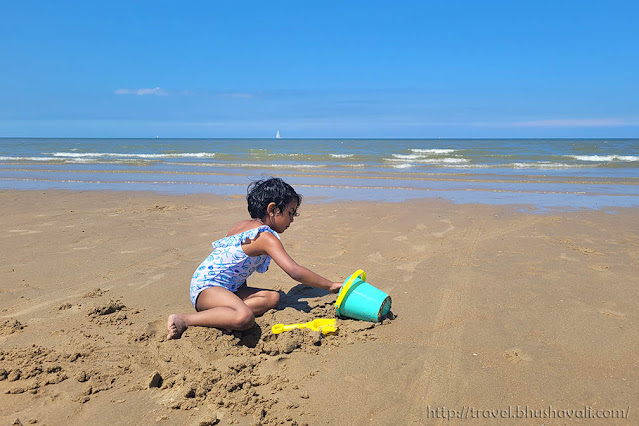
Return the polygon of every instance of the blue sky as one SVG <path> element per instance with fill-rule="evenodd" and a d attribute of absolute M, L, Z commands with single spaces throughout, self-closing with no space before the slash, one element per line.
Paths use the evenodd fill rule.
<path fill-rule="evenodd" d="M 60 2 L 24 0 L 0 4 L 0 137 L 272 137 L 279 128 L 283 137 L 325 138 L 462 137 L 639 137 L 639 4 L 633 1 L 310 1 L 166 2 L 158 1 Z"/>

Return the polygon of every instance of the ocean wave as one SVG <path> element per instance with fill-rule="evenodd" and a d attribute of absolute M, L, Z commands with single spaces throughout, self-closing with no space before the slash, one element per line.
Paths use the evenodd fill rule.
<path fill-rule="evenodd" d="M 334 154 L 330 153 L 329 155 L 332 157 L 337 158 L 351 158 L 355 155 L 353 154 Z"/>
<path fill-rule="evenodd" d="M 470 164 L 466 162 L 457 162 L 453 161 L 445 162 L 438 162 L 431 159 L 427 163 L 432 166 L 437 167 L 456 169 L 560 169 L 583 168 L 587 168 L 587 165 L 559 163 L 545 162 L 533 162 L 527 163 L 521 162 L 497 164 L 488 164 L 476 163 Z M 416 163 L 423 163 L 426 161 L 422 161 L 418 162 L 413 162 L 387 165 L 386 167 L 396 168 L 400 169 L 420 166 Z M 393 159 L 389 159 L 389 161 L 394 161 L 399 163 L 399 160 Z M 452 160 L 465 160 L 463 159 L 449 159 Z"/>
<path fill-rule="evenodd" d="M 430 158 L 416 157 L 409 155 L 392 154 L 395 158 L 384 158 L 385 161 L 389 161 L 394 162 L 410 160 L 411 163 L 434 164 L 448 164 L 467 163 L 471 160 L 464 158 L 444 157 L 446 158 Z"/>
<path fill-rule="evenodd" d="M 427 163 L 436 163 L 440 162 L 449 163 L 459 163 L 470 161 L 462 157 L 439 157 L 439 155 L 454 153 L 457 150 L 451 149 L 411 149 L 412 154 L 391 154 L 393 158 L 389 159 L 385 158 L 384 160 L 391 161 L 411 161 Z"/>
<path fill-rule="evenodd" d="M 530 162 L 528 163 L 520 162 L 515 163 L 493 164 L 454 164 L 446 167 L 454 168 L 475 169 L 507 169 L 511 168 L 518 169 L 560 169 L 581 168 L 585 168 L 588 166 L 576 164 L 557 163 L 547 162 Z"/>
<path fill-rule="evenodd" d="M 412 148 L 414 149 L 410 149 L 410 151 L 418 153 L 435 154 L 447 154 L 452 153 L 458 151 L 457 149 L 422 149 Z"/>
<path fill-rule="evenodd" d="M 315 164 L 317 165 L 309 164 L 262 164 L 244 163 L 241 164 L 234 164 L 233 166 L 252 168 L 264 168 L 287 169 L 295 169 L 318 168 L 323 168 L 327 166 L 323 164 Z M 229 164 L 224 164 L 225 166 L 229 166 Z"/>
<path fill-rule="evenodd" d="M 424 158 L 424 156 L 419 154 L 407 154 L 409 155 L 403 154 L 392 154 L 392 155 L 395 159 L 406 160 L 414 160 Z M 393 159 L 389 159 L 389 160 L 394 161 Z"/>
<path fill-rule="evenodd" d="M 60 161 L 60 159 L 52 157 L 18 157 L 4 156 L 0 156 L 0 161 Z"/>
<path fill-rule="evenodd" d="M 576 159 L 581 161 L 600 162 L 604 162 L 621 161 L 630 162 L 639 161 L 639 156 L 619 155 L 569 155 L 570 158 Z"/>
<path fill-rule="evenodd" d="M 448 168 L 471 169 L 494 168 L 496 167 L 494 165 L 484 164 L 451 164 L 445 166 Z M 502 167 L 506 167 L 508 166 L 504 166 Z"/>
<path fill-rule="evenodd" d="M 88 163 L 96 163 L 99 161 L 97 159 L 85 158 L 79 158 L 73 159 L 67 158 L 45 157 L 12 157 L 0 156 L 0 161 L 6 161 L 41 162 L 48 162 L 60 164 Z"/>
<path fill-rule="evenodd" d="M 584 166 L 576 164 L 557 163 L 547 162 L 534 162 L 530 163 L 517 163 L 505 164 L 504 167 L 509 167 L 523 169 L 531 168 L 552 169 L 575 168 L 583 168 Z"/>
<path fill-rule="evenodd" d="M 252 153 L 250 154 L 254 157 L 266 156 L 271 157 L 300 157 L 308 154 L 300 153 L 267 153 L 259 152 L 257 153 Z"/>
<path fill-rule="evenodd" d="M 223 167 L 236 168 L 264 168 L 287 169 L 323 168 L 329 166 L 325 164 L 283 164 L 271 163 L 267 164 L 261 163 L 225 163 L 221 162 L 199 163 L 194 162 L 192 163 L 174 163 L 172 164 L 193 167 L 218 167 L 225 168 Z"/>
<path fill-rule="evenodd" d="M 213 158 L 217 155 L 214 153 L 201 152 L 197 153 L 167 153 L 163 154 L 157 153 L 158 154 L 138 153 L 86 153 L 64 152 L 55 152 L 50 154 L 55 157 L 80 158 L 111 157 L 118 158 L 143 158 L 147 159 L 160 158 Z"/>

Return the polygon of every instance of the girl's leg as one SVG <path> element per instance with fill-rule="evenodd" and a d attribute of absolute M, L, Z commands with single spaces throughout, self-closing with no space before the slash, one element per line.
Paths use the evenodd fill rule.
<path fill-rule="evenodd" d="M 184 331 L 190 326 L 197 326 L 214 327 L 223 329 L 238 330 L 245 330 L 249 328 L 254 324 L 255 316 L 251 308 L 244 303 L 240 297 L 228 290 L 222 287 L 210 287 L 202 291 L 197 298 L 196 309 L 198 312 L 190 314 L 173 314 L 169 316 L 167 325 L 168 331 L 167 339 L 175 339 L 180 338 Z"/>
<path fill-rule="evenodd" d="M 255 316 L 258 316 L 268 311 L 268 310 L 276 308 L 279 302 L 280 297 L 279 292 L 275 291 L 252 287 L 242 285 L 235 294 L 250 308 Z"/>

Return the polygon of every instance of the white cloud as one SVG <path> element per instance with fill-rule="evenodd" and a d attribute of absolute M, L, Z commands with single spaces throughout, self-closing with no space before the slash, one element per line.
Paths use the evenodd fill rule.
<path fill-rule="evenodd" d="M 139 89 L 119 89 L 115 90 L 115 94 L 120 95 L 154 95 L 163 96 L 168 95 L 168 92 L 163 89 L 159 87 L 156 87 L 152 89 L 145 88 Z"/>
<path fill-rule="evenodd" d="M 122 88 L 118 89 L 113 92 L 117 95 L 139 95 L 137 96 L 149 95 L 164 96 L 169 95 L 168 91 L 159 87 L 153 88 L 130 89 Z M 244 99 L 253 99 L 258 94 L 247 92 L 213 92 L 215 96 L 227 98 Z M 172 91 L 171 94 L 175 95 L 175 94 L 183 96 L 193 96 L 198 94 L 198 92 L 186 89 L 178 91 Z"/>

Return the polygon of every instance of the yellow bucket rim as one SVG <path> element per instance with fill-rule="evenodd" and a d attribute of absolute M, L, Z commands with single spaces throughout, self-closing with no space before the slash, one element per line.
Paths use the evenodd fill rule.
<path fill-rule="evenodd" d="M 360 277 L 364 282 L 366 279 L 366 274 L 363 270 L 359 269 L 348 278 L 340 290 L 338 297 L 335 303 L 336 310 L 337 308 L 338 310 L 340 306 L 350 287 L 356 278 Z"/>

